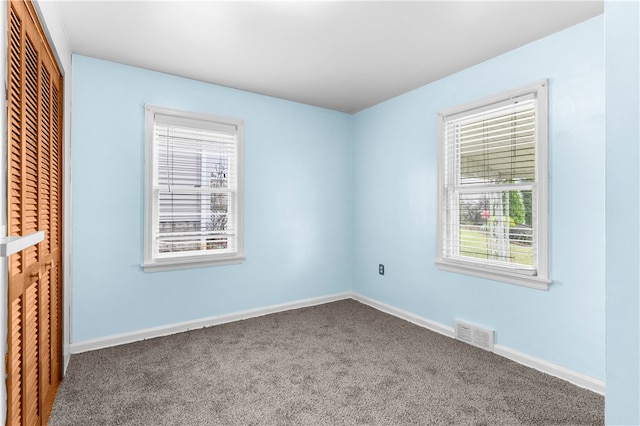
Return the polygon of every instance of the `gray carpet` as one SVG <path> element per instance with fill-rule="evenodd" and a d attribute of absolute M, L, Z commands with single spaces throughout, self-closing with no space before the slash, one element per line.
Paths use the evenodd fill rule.
<path fill-rule="evenodd" d="M 469 425 L 600 425 L 604 423 L 604 397 L 490 353 L 427 330 L 352 300 L 343 301 L 295 310 L 72 356 L 66 376 L 59 390 L 48 425 Z"/>

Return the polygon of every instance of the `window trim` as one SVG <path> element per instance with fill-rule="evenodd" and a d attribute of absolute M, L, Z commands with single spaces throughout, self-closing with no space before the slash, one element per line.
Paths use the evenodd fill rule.
<path fill-rule="evenodd" d="M 549 276 L 549 199 L 548 180 L 549 176 L 548 157 L 548 80 L 545 79 L 525 86 L 439 112 L 437 118 L 437 189 L 438 193 L 436 219 L 436 256 L 435 263 L 438 269 L 538 289 L 547 290 L 552 281 Z M 442 210 L 445 203 L 444 184 L 446 180 L 444 158 L 445 148 L 444 131 L 447 120 L 454 116 L 466 115 L 471 112 L 486 111 L 511 102 L 515 98 L 519 98 L 532 94 L 537 98 L 536 115 L 536 143 L 535 148 L 537 200 L 535 232 L 537 236 L 537 247 L 535 271 L 525 270 L 517 273 L 517 265 L 512 268 L 495 266 L 458 258 L 446 258 L 443 254 L 443 225 L 444 215 Z"/>
<path fill-rule="evenodd" d="M 238 264 L 245 261 L 244 245 L 244 121 L 240 119 L 219 116 L 174 109 L 153 105 L 145 104 L 145 126 L 144 130 L 145 150 L 144 175 L 144 259 L 141 266 L 145 272 L 154 272 L 215 266 Z M 236 237 L 237 250 L 232 253 L 207 253 L 177 256 L 172 258 L 154 258 L 153 254 L 154 204 L 153 177 L 154 133 L 155 115 L 161 115 L 222 124 L 236 126 L 237 146 L 237 212 L 236 224 L 237 230 Z"/>

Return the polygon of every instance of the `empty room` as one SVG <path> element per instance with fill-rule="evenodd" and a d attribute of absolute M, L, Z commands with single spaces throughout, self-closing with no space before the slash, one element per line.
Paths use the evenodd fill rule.
<path fill-rule="evenodd" d="M 3 109 L 2 216 L 3 344 L 0 422 L 11 425 L 263 425 L 367 424 L 640 425 L 640 8 L 637 1 L 270 1 L 4 1 Z"/>

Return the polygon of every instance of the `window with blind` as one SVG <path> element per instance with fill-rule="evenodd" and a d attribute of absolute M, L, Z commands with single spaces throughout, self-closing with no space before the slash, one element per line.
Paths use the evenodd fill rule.
<path fill-rule="evenodd" d="M 146 150 L 145 173 L 145 256 L 143 267 L 146 272 L 225 264 L 238 263 L 244 261 L 243 244 L 243 211 L 242 206 L 243 172 L 243 122 L 238 120 L 147 105 L 145 109 L 145 138 Z"/>
<path fill-rule="evenodd" d="M 548 270 L 548 224 L 547 82 L 543 81 L 493 98 L 455 108 L 439 114 L 439 197 L 436 264 L 441 269 L 537 288 L 546 289 L 550 282 Z"/>

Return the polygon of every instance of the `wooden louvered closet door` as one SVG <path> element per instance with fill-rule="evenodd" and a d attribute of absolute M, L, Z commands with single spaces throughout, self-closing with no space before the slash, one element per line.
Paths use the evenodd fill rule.
<path fill-rule="evenodd" d="M 7 39 L 7 107 L 8 153 L 7 222 L 9 235 L 26 235 L 41 230 L 45 232 L 44 241 L 10 256 L 8 260 L 8 350 L 6 358 L 7 382 L 7 425 L 46 424 L 60 379 L 62 358 L 61 341 L 62 316 L 61 267 L 62 121 L 62 76 L 42 30 L 31 2 L 9 0 L 7 7 L 8 12 Z"/>

